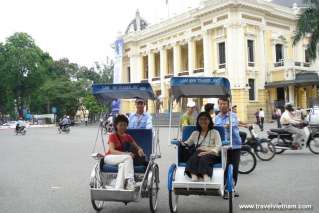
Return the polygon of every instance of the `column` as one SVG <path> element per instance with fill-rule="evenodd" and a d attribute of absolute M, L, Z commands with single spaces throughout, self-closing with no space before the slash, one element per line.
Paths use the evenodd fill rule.
<path fill-rule="evenodd" d="M 192 75 L 193 73 L 194 68 L 195 70 L 195 58 L 196 60 L 195 56 L 196 52 L 195 41 L 191 39 L 191 40 L 188 41 L 188 67 L 189 75 Z"/>
<path fill-rule="evenodd" d="M 148 77 L 148 81 L 151 82 L 152 82 L 152 78 L 154 77 L 155 73 L 155 57 L 153 52 L 152 54 L 151 50 L 148 54 L 148 71 L 149 69 Z"/>
<path fill-rule="evenodd" d="M 246 77 L 246 65 L 245 54 L 244 54 L 246 51 L 245 47 L 245 43 L 244 30 L 242 25 L 232 24 L 228 26 L 227 25 L 227 30 L 226 53 L 226 68 L 228 77 L 231 83 L 232 87 L 243 88 L 244 88 L 247 82 Z"/>
<path fill-rule="evenodd" d="M 167 103 L 166 105 L 167 99 L 167 92 L 165 90 L 165 76 L 167 73 L 167 50 L 164 48 L 163 47 L 160 51 L 160 82 L 161 94 L 163 98 L 163 108 L 165 112 L 167 105 Z"/>
<path fill-rule="evenodd" d="M 294 86 L 290 86 L 288 87 L 289 93 L 288 91 L 289 95 L 289 103 L 293 104 L 293 106 L 295 102 L 294 98 L 295 98 L 294 90 Z"/>
<path fill-rule="evenodd" d="M 211 31 L 205 31 L 203 34 L 203 42 L 204 60 L 204 75 L 207 76 L 212 76 L 213 67 L 212 48 L 212 42 Z"/>
<path fill-rule="evenodd" d="M 181 49 L 180 45 L 176 44 L 173 49 L 173 53 L 174 67 L 174 76 L 178 76 L 178 73 L 181 72 Z"/>

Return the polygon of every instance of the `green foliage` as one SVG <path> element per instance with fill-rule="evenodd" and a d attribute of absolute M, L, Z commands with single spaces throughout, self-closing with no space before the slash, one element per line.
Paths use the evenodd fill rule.
<path fill-rule="evenodd" d="M 307 7 L 299 17 L 298 19 L 296 32 L 294 36 L 294 45 L 302 39 L 306 37 L 309 39 L 309 43 L 306 51 L 309 56 L 310 60 L 315 60 L 317 57 L 319 38 L 319 0 L 306 0 L 305 2 L 307 6 Z"/>
<path fill-rule="evenodd" d="M 87 110 L 89 110 L 90 113 L 96 114 L 104 111 L 105 107 L 99 103 L 98 103 L 96 99 L 92 94 L 92 93 L 88 92 L 90 93 L 87 93 L 85 97 L 83 99 L 83 104 Z"/>
<path fill-rule="evenodd" d="M 106 65 L 96 63 L 94 67 L 89 68 L 70 62 L 66 57 L 55 62 L 49 54 L 41 50 L 36 44 L 32 37 L 25 33 L 16 33 L 9 37 L 4 44 L 0 43 L 0 117 L 7 114 L 16 115 L 16 109 L 26 108 L 30 109 L 31 113 L 41 114 L 42 113 L 50 113 L 53 106 L 58 109 L 58 116 L 66 114 L 74 116 L 79 107 L 82 98 L 86 107 L 93 113 L 97 113 L 103 110 L 102 106 L 96 102 L 95 98 L 89 92 L 93 82 L 102 83 L 111 83 L 113 75 L 113 65 Z"/>

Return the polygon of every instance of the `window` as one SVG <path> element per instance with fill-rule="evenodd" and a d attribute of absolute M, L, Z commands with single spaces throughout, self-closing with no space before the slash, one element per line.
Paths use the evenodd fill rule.
<path fill-rule="evenodd" d="M 130 67 L 127 67 L 127 75 L 128 83 L 132 82 L 131 81 L 131 74 Z"/>
<path fill-rule="evenodd" d="M 253 66 L 255 65 L 254 61 L 255 63 L 254 58 L 254 41 L 252 40 L 247 40 L 248 56 L 248 66 L 254 67 Z"/>
<path fill-rule="evenodd" d="M 218 49 L 219 65 L 219 69 L 225 68 L 226 66 L 226 61 L 225 46 L 225 42 L 222 42 L 218 43 Z"/>
<path fill-rule="evenodd" d="M 155 53 L 155 70 L 154 77 L 159 77 L 160 75 L 160 54 L 159 53 Z"/>
<path fill-rule="evenodd" d="M 281 44 L 276 44 L 275 47 L 276 56 L 276 60 L 275 67 L 282 66 L 284 65 L 283 59 L 284 55 L 283 54 L 283 45 Z"/>
<path fill-rule="evenodd" d="M 305 52 L 305 61 L 304 66 L 306 67 L 310 67 L 310 63 L 309 50 L 306 49 Z"/>
<path fill-rule="evenodd" d="M 148 79 L 148 56 L 143 56 L 143 79 Z"/>
<path fill-rule="evenodd" d="M 255 79 L 248 79 L 249 91 L 249 99 L 250 101 L 255 100 Z"/>

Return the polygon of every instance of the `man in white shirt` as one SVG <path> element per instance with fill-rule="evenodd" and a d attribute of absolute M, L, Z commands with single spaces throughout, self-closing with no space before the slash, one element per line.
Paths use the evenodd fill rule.
<path fill-rule="evenodd" d="M 259 112 L 260 126 L 261 131 L 263 131 L 264 127 L 264 120 L 265 116 L 264 112 L 262 108 L 260 108 Z"/>
<path fill-rule="evenodd" d="M 301 118 L 301 113 L 295 110 L 291 104 L 287 104 L 285 108 L 286 109 L 284 113 L 282 115 L 280 121 L 283 127 L 286 131 L 291 133 L 295 135 L 294 139 L 293 144 L 296 149 L 299 147 L 301 147 L 301 143 L 305 140 L 306 136 L 304 130 L 296 127 L 297 126 L 303 123 L 302 119 Z"/>

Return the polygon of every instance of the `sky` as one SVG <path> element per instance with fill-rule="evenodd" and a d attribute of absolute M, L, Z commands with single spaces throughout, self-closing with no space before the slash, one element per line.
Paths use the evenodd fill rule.
<path fill-rule="evenodd" d="M 65 57 L 80 65 L 93 66 L 95 61 L 106 63 L 107 57 L 112 58 L 114 54 L 111 45 L 116 39 L 119 32 L 124 32 L 130 21 L 134 18 L 136 10 L 139 9 L 141 16 L 147 21 L 152 24 L 168 18 L 168 11 L 166 5 L 166 0 L 62 0 L 0 0 L 0 42 L 4 42 L 6 38 L 16 32 L 25 32 L 32 36 L 40 48 L 47 52 L 56 60 Z M 168 0 L 169 4 L 169 12 L 170 16 L 182 13 L 184 11 L 198 6 L 201 0 Z M 291 5 L 294 1 L 299 3 L 303 0 L 274 0 L 274 2 L 285 5 Z"/>
<path fill-rule="evenodd" d="M 5 42 L 6 38 L 17 32 L 25 32 L 32 36 L 38 46 L 43 50 L 48 53 L 56 60 L 64 57 L 69 58 L 71 62 L 87 66 L 93 66 L 95 61 L 105 63 L 107 56 L 113 58 L 113 52 L 111 45 L 115 40 L 119 32 L 124 32 L 130 21 L 134 18 L 136 10 L 139 9 L 141 16 L 150 23 L 156 23 L 168 17 L 168 11 L 166 5 L 166 0 L 61 0 L 0 0 L 0 42 Z M 190 8 L 198 5 L 200 0 L 169 0 L 169 7 L 170 15 L 178 14 Z"/>

